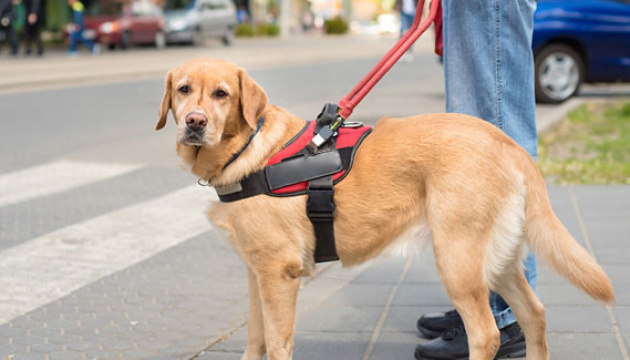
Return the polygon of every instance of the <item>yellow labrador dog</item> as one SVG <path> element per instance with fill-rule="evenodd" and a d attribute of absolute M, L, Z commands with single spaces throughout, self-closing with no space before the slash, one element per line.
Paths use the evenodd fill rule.
<path fill-rule="evenodd" d="M 544 182 L 535 164 L 526 152 L 496 127 L 482 120 L 460 114 L 433 114 L 412 117 L 380 120 L 358 150 L 352 170 L 335 188 L 336 208 L 334 230 L 338 255 L 344 267 L 358 264 L 405 243 L 431 240 L 438 271 L 448 295 L 463 319 L 467 331 L 471 359 L 493 359 L 499 345 L 499 334 L 488 301 L 489 290 L 495 290 L 510 304 L 526 337 L 527 359 L 548 359 L 545 311 L 525 279 L 521 263 L 526 245 L 548 264 L 580 289 L 599 301 L 610 303 L 615 299 L 609 279 L 591 255 L 575 241 L 551 209 Z M 164 128 L 169 110 L 173 113 L 177 128 L 177 153 L 194 174 L 214 186 L 234 184 L 249 174 L 264 168 L 268 160 L 302 129 L 305 123 L 285 110 L 268 104 L 265 92 L 244 70 L 228 62 L 209 59 L 195 59 L 169 71 L 156 129 Z M 306 196 L 278 197 L 259 195 L 234 202 L 213 204 L 208 214 L 212 223 L 227 230 L 248 271 L 250 305 L 248 343 L 243 359 L 261 359 L 265 352 L 271 360 L 290 359 L 292 355 L 296 300 L 301 277 L 313 271 L 314 231 L 306 213 Z M 248 140 L 262 115 L 266 121 L 242 153 L 224 169 L 225 164 Z"/>

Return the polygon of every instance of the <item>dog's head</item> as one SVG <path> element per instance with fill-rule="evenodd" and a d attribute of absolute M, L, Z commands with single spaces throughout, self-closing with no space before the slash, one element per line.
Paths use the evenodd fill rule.
<path fill-rule="evenodd" d="M 170 71 L 167 76 L 165 90 L 159 113 L 159 119 L 155 130 L 160 130 L 165 126 L 169 109 L 173 114 L 177 127 L 177 144 L 200 146 L 210 148 L 220 144 L 222 140 L 232 137 L 243 131 L 245 127 L 256 128 L 259 118 L 262 114 L 267 104 L 267 96 L 261 87 L 247 75 L 244 70 L 228 62 L 211 59 L 194 59 Z"/>

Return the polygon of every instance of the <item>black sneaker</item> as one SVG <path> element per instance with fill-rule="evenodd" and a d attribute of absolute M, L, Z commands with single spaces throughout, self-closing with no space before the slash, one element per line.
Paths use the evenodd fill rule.
<path fill-rule="evenodd" d="M 526 348 L 525 337 L 518 323 L 514 323 L 500 330 L 500 339 L 501 345 L 494 359 L 518 358 L 526 356 Z"/>
<path fill-rule="evenodd" d="M 447 330 L 440 337 L 424 343 L 417 346 L 415 350 L 415 359 L 420 360 L 463 360 L 468 359 L 469 353 L 466 334 L 463 325 L 455 328 Z M 517 322 L 500 330 L 501 345 L 495 359 L 500 359 L 524 357 L 526 354 L 525 338 Z"/>
<path fill-rule="evenodd" d="M 458 327 L 463 326 L 463 322 L 456 310 L 451 310 L 444 313 L 440 313 L 424 314 L 417 322 L 417 328 L 423 337 L 429 339 L 433 339 L 442 335 L 446 330 Z"/>

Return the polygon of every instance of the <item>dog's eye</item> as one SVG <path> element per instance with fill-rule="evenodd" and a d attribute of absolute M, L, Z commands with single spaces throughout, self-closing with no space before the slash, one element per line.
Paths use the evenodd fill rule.
<path fill-rule="evenodd" d="M 182 85 L 182 86 L 178 88 L 178 92 L 179 92 L 183 94 L 188 94 L 190 91 L 190 89 L 188 85 Z"/>
<path fill-rule="evenodd" d="M 214 94 L 215 97 L 220 99 L 226 97 L 228 95 L 226 91 L 219 89 Z"/>

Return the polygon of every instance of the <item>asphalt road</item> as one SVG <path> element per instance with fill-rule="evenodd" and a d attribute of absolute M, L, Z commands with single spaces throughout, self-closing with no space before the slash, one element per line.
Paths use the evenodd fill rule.
<path fill-rule="evenodd" d="M 159 150 L 152 147 L 163 134 L 154 132 L 157 111 L 163 91 L 163 78 L 111 84 L 83 86 L 54 90 L 0 95 L 3 122 L 3 130 L 0 136 L 2 154 L 0 173 L 5 173 L 60 158 L 84 158 L 83 153 L 89 151 L 95 155 L 94 148 L 105 147 L 108 160 L 128 162 Z M 377 57 L 343 62 L 328 62 L 250 71 L 250 75 L 266 89 L 271 104 L 281 106 L 306 119 L 314 118 L 325 102 L 338 102 L 376 62 Z M 391 71 L 357 109 L 352 119 L 372 123 L 385 114 L 399 115 L 443 111 L 443 97 L 441 67 L 432 55 L 417 56 L 415 63 L 401 63 Z M 169 166 L 173 164 L 172 158 L 160 160 L 151 155 L 151 159 L 139 158 L 152 164 L 159 163 Z M 387 97 L 391 104 L 383 104 L 375 111 L 374 101 L 378 102 L 383 92 L 387 92 Z M 121 147 L 125 149 L 112 154 L 110 147 Z M 418 93 L 417 88 L 431 89 Z"/>

